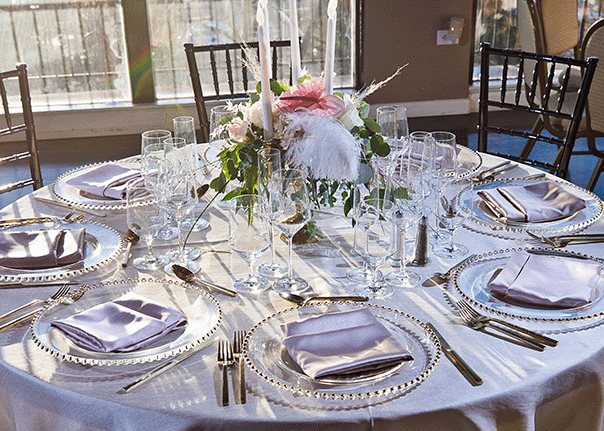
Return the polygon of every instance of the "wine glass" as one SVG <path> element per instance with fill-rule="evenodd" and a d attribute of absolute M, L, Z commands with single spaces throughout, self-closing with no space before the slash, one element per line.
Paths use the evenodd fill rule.
<path fill-rule="evenodd" d="M 230 202 L 229 211 L 229 242 L 231 249 L 246 261 L 249 269 L 247 277 L 237 279 L 233 286 L 237 291 L 252 293 L 257 293 L 270 288 L 270 283 L 266 278 L 255 276 L 252 269 L 254 261 L 269 248 L 269 230 L 264 211 L 267 207 L 266 198 L 260 195 L 245 194 L 234 197 Z"/>
<path fill-rule="evenodd" d="M 392 295 L 393 289 L 389 284 L 381 280 L 378 274 L 378 270 L 395 251 L 395 226 L 392 213 L 394 206 L 392 201 L 376 198 L 362 199 L 359 203 L 357 223 L 355 227 L 358 231 L 357 251 L 367 263 L 373 274 L 373 278 L 368 282 L 363 282 L 356 286 L 355 294 L 367 296 L 371 298 L 384 298 Z"/>
<path fill-rule="evenodd" d="M 395 205 L 392 214 L 398 233 L 395 237 L 396 241 L 396 251 L 400 249 L 399 270 L 385 275 L 384 280 L 393 286 L 410 288 L 416 286 L 422 278 L 416 273 L 406 269 L 406 238 L 408 230 L 418 221 L 422 211 L 422 205 L 424 198 L 424 172 L 427 163 L 423 160 L 421 149 L 409 142 L 407 148 L 396 153 L 392 160 L 392 168 L 389 174 L 394 186 L 392 195 Z"/>
<path fill-rule="evenodd" d="M 189 257 L 185 247 L 185 240 L 187 232 L 183 227 L 183 222 L 187 215 L 190 213 L 197 203 L 197 199 L 195 191 L 195 182 L 191 171 L 186 163 L 182 163 L 178 160 L 169 160 L 165 158 L 160 161 L 158 182 L 159 186 L 159 199 L 160 207 L 175 219 L 177 223 L 179 247 L 176 259 L 176 263 L 187 268 L 194 273 L 199 271 L 200 265 Z M 167 273 L 172 273 L 171 265 L 167 265 L 164 269 Z"/>
<path fill-rule="evenodd" d="M 154 144 L 163 144 L 164 140 L 172 136 L 171 132 L 167 130 L 159 129 L 154 130 L 149 130 L 142 133 L 141 138 L 141 154 L 143 154 L 145 150 L 146 146 Z"/>
<path fill-rule="evenodd" d="M 385 105 L 377 108 L 376 122 L 381 126 L 381 135 L 386 138 L 389 142 L 398 140 L 409 135 L 408 121 L 405 107 L 400 105 Z"/>
<path fill-rule="evenodd" d="M 127 224 L 129 228 L 142 238 L 147 247 L 147 252 L 145 256 L 133 259 L 133 264 L 136 269 L 149 271 L 160 269 L 169 262 L 164 256 L 155 256 L 152 246 L 155 234 L 163 227 L 163 218 L 157 200 L 149 189 L 141 179 L 135 179 L 128 182 L 126 189 L 126 202 Z"/>
<path fill-rule="evenodd" d="M 271 202 L 270 209 L 270 216 L 273 223 L 286 237 L 288 241 L 288 272 L 287 276 L 278 280 L 274 284 L 273 289 L 279 292 L 301 293 L 309 289 L 309 284 L 305 280 L 293 277 L 292 256 L 292 241 L 294 234 L 304 227 L 311 217 L 311 205 L 307 187 L 306 175 L 303 171 L 295 169 L 281 169 L 274 172 L 269 183 L 269 190 Z"/>
<path fill-rule="evenodd" d="M 441 228 L 441 235 L 446 235 L 446 241 L 443 241 L 435 248 L 434 253 L 438 256 L 446 258 L 460 258 L 467 254 L 468 250 L 465 246 L 454 242 L 454 233 L 457 228 L 461 226 L 468 215 L 468 211 L 460 202 L 460 196 L 461 192 L 472 194 L 473 181 L 468 168 L 458 168 L 457 172 L 452 176 L 445 179 L 439 195 L 439 204 L 437 212 L 438 221 Z"/>
<path fill-rule="evenodd" d="M 271 203 L 269 190 L 268 186 L 272 176 L 275 171 L 281 169 L 281 151 L 277 148 L 273 148 L 267 147 L 260 150 L 258 154 L 258 195 L 266 197 L 264 201 L 270 207 Z M 276 260 L 276 255 L 274 239 L 274 226 L 272 220 L 269 216 L 269 234 L 271 254 L 271 258 L 270 262 L 264 262 L 258 266 L 257 270 L 259 274 L 270 277 L 281 277 L 287 274 L 287 266 Z"/>

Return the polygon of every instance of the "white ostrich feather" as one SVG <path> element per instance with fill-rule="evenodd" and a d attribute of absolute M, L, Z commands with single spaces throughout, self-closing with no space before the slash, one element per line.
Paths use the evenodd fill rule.
<path fill-rule="evenodd" d="M 290 122 L 286 128 L 283 141 L 286 148 L 286 157 L 290 164 L 299 168 L 307 168 L 313 178 L 317 179 L 354 181 L 358 177 L 360 153 L 361 149 L 360 142 L 338 121 L 330 117 L 321 117 L 305 114 L 295 114 L 290 116 Z"/>

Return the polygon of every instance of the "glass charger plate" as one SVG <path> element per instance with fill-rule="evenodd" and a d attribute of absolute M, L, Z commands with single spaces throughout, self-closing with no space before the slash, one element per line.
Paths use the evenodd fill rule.
<path fill-rule="evenodd" d="M 226 144 L 226 140 L 216 140 L 211 142 L 210 142 L 208 147 L 205 151 L 203 156 L 206 162 L 214 167 L 220 167 L 221 161 L 218 155 L 223 149 Z"/>
<path fill-rule="evenodd" d="M 604 290 L 604 278 L 600 278 L 597 300 L 581 307 L 569 308 L 539 307 L 507 302 L 491 295 L 488 285 L 490 281 L 505 265 L 514 251 L 531 250 L 544 253 L 552 253 L 551 249 L 533 248 L 527 247 L 498 250 L 474 257 L 459 268 L 453 275 L 453 284 L 457 292 L 472 304 L 486 311 L 503 316 L 542 322 L 565 322 L 582 321 L 604 316 L 604 301 L 602 297 Z M 604 263 L 604 260 L 597 258 L 569 251 L 556 250 L 552 251 L 563 256 L 588 259 L 595 262 Z"/>
<path fill-rule="evenodd" d="M 90 221 L 66 221 L 58 219 L 54 221 L 27 223 L 0 229 L 3 232 L 15 232 L 54 228 L 69 229 L 86 228 L 85 238 L 84 259 L 75 263 L 59 267 L 40 269 L 14 269 L 0 266 L 0 282 L 30 282 L 55 280 L 80 275 L 104 266 L 115 259 L 122 252 L 123 242 L 121 235 L 110 227 Z"/>
<path fill-rule="evenodd" d="M 467 188 L 460 193 L 463 210 L 469 213 L 469 219 L 473 222 L 489 228 L 494 231 L 503 231 L 515 233 L 525 233 L 529 231 L 540 234 L 550 232 L 577 231 L 585 228 L 596 221 L 602 214 L 604 206 L 599 197 L 587 190 L 570 183 L 545 178 L 534 179 L 511 178 L 475 184 L 472 195 Z M 569 193 L 585 201 L 586 207 L 577 213 L 570 217 L 554 221 L 537 223 L 532 222 L 518 222 L 506 224 L 498 220 L 486 207 L 477 196 L 477 192 L 481 190 L 488 190 L 504 186 L 522 186 L 534 183 L 540 181 L 553 181 Z"/>
<path fill-rule="evenodd" d="M 149 279 L 129 279 L 110 283 L 95 285 L 78 301 L 69 305 L 51 303 L 35 318 L 30 327 L 30 332 L 36 345 L 59 359 L 90 365 L 123 365 L 153 361 L 179 354 L 204 342 L 217 330 L 222 321 L 222 312 L 217 300 L 208 293 L 195 287 L 178 281 Z M 114 300 L 128 292 L 133 292 L 179 310 L 186 316 L 187 324 L 184 330 L 171 332 L 151 345 L 132 352 L 106 353 L 91 351 L 77 346 L 59 331 L 50 326 L 51 321 L 68 317 L 102 303 Z"/>
<path fill-rule="evenodd" d="M 463 168 L 468 171 L 466 175 L 472 176 L 479 170 L 482 165 L 482 158 L 479 153 L 467 147 L 463 146 L 457 146 L 461 149 L 458 154 L 458 163 L 462 169 Z"/>
<path fill-rule="evenodd" d="M 373 398 L 399 394 L 420 384 L 433 370 L 440 356 L 440 346 L 433 332 L 419 320 L 405 313 L 391 308 L 370 304 L 348 303 L 325 301 L 309 306 L 288 308 L 263 319 L 250 330 L 244 342 L 244 355 L 247 364 L 257 375 L 272 386 L 289 392 L 296 396 L 303 396 L 338 401 Z M 346 311 L 362 307 L 369 308 L 374 315 L 413 356 L 412 360 L 373 375 L 357 376 L 348 379 L 332 380 L 313 379 L 304 374 L 290 358 L 282 344 L 284 334 L 281 325 L 285 323 L 330 312 Z"/>
<path fill-rule="evenodd" d="M 105 162 L 88 165 L 74 169 L 58 177 L 52 185 L 52 193 L 60 200 L 76 207 L 104 210 L 117 210 L 126 208 L 126 201 L 107 198 L 103 198 L 85 193 L 75 187 L 68 185 L 67 181 L 88 171 L 107 163 L 116 163 L 123 167 L 135 169 L 140 169 L 140 161 L 136 159 L 113 162 Z"/>

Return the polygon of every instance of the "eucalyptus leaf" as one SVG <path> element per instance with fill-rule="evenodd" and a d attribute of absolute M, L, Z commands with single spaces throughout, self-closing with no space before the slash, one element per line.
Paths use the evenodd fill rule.
<path fill-rule="evenodd" d="M 366 184 L 370 182 L 372 180 L 373 176 L 373 172 L 372 168 L 368 165 L 364 163 L 360 163 L 359 166 L 359 174 L 356 183 L 359 184 Z"/>
<path fill-rule="evenodd" d="M 372 118 L 366 117 L 367 118 L 363 118 L 364 123 L 366 128 L 375 133 L 380 133 L 381 131 L 381 126 L 374 120 Z"/>
<path fill-rule="evenodd" d="M 387 142 L 385 142 L 381 135 L 373 135 L 370 140 L 370 144 L 372 152 L 379 156 L 384 157 L 388 156 L 390 152 L 390 147 Z"/>

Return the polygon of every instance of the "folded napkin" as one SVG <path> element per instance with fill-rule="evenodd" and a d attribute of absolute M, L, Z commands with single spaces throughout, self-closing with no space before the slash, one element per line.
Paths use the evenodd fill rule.
<path fill-rule="evenodd" d="M 582 306 L 595 300 L 598 296 L 598 286 L 602 288 L 604 272 L 604 268 L 601 264 L 586 260 L 563 257 L 531 254 L 524 252 L 514 252 L 503 269 L 490 284 L 490 291 L 507 299 L 527 304 L 551 306 L 566 308 Z"/>
<path fill-rule="evenodd" d="M 105 163 L 93 169 L 88 170 L 66 181 L 67 184 L 76 188 L 86 193 L 94 196 L 121 200 L 125 199 L 126 185 L 128 181 L 141 176 L 140 170 L 128 168 L 115 163 Z"/>
<path fill-rule="evenodd" d="M 84 258 L 85 242 L 85 228 L 77 229 L 45 229 L 25 231 L 6 231 L 0 232 L 0 266 L 18 269 L 43 269 L 63 266 L 80 261 Z"/>
<path fill-rule="evenodd" d="M 286 336 L 283 343 L 290 355 L 305 373 L 312 378 L 324 377 L 330 375 L 345 375 L 392 366 L 406 360 L 411 360 L 412 356 L 402 347 L 392 335 L 373 315 L 368 309 L 360 309 L 346 312 L 328 313 L 323 315 L 289 323 L 282 326 Z"/>
<path fill-rule="evenodd" d="M 171 331 L 186 325 L 186 318 L 180 311 L 132 293 L 128 293 L 113 301 L 100 304 L 68 318 L 53 321 L 51 325 L 61 331 L 72 341 L 77 345 L 86 349 L 97 352 L 126 352 L 133 351 L 150 344 Z"/>
<path fill-rule="evenodd" d="M 506 186 L 488 190 L 481 190 L 477 192 L 485 204 L 497 217 L 508 221 L 519 222 L 544 222 L 557 220 L 574 215 L 585 207 L 585 201 L 571 194 L 552 181 L 542 181 L 523 186 Z"/>

